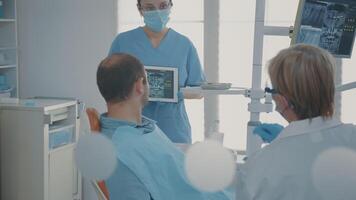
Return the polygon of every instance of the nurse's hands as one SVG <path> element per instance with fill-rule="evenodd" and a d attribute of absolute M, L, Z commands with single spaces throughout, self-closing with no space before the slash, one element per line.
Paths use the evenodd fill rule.
<path fill-rule="evenodd" d="M 280 125 L 275 123 L 273 124 L 264 123 L 258 126 L 254 129 L 253 133 L 261 137 L 261 138 L 264 142 L 268 142 L 269 143 L 273 141 L 280 133 L 283 129 L 284 127 Z"/>
<path fill-rule="evenodd" d="M 203 97 L 203 96 L 201 92 L 190 92 L 184 91 L 186 92 L 181 92 L 184 99 L 202 99 Z"/>

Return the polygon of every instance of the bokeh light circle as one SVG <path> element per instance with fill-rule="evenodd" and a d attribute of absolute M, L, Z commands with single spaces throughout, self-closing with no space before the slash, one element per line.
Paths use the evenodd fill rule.
<path fill-rule="evenodd" d="M 337 148 L 332 148 L 321 153 L 315 161 L 312 168 L 312 174 L 313 184 L 318 192 L 324 200 L 339 199 L 356 199 L 356 152 L 347 148 L 339 147 Z"/>
<path fill-rule="evenodd" d="M 189 180 L 193 186 L 200 190 L 208 192 L 214 192 L 219 191 L 226 188 L 233 182 L 235 178 L 236 168 L 235 160 L 233 155 L 230 151 L 225 148 L 218 142 L 214 140 L 206 140 L 206 141 L 194 144 L 188 149 L 186 153 L 185 164 L 185 170 Z"/>
<path fill-rule="evenodd" d="M 115 148 L 111 141 L 106 137 L 99 133 L 93 134 L 87 134 L 80 137 L 75 150 L 75 156 L 76 164 L 81 173 L 83 177 L 90 179 L 97 180 L 104 180 L 111 176 L 115 169 L 116 169 L 117 163 Z"/>

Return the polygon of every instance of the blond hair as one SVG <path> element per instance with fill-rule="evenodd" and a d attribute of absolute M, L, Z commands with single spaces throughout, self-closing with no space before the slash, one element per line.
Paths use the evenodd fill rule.
<path fill-rule="evenodd" d="M 277 92 L 287 98 L 291 105 L 295 113 L 299 119 L 310 119 L 318 116 L 327 117 L 332 117 L 334 110 L 334 95 L 335 91 L 334 80 L 334 73 L 335 61 L 333 57 L 326 51 L 317 47 L 303 44 L 299 44 L 282 50 L 270 61 L 268 70 L 272 85 Z"/>

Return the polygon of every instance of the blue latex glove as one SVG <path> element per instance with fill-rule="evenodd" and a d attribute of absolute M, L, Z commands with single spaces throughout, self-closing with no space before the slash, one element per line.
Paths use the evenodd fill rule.
<path fill-rule="evenodd" d="M 254 129 L 253 133 L 261 137 L 261 138 L 264 142 L 268 142 L 269 143 L 273 141 L 280 133 L 283 129 L 284 127 L 280 125 L 275 123 L 273 124 L 264 123 L 258 126 Z"/>

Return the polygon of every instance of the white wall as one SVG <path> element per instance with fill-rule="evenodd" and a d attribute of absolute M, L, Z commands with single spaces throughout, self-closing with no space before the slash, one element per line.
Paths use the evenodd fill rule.
<path fill-rule="evenodd" d="M 85 101 L 88 105 L 96 107 L 100 110 L 104 110 L 104 102 L 100 95 L 96 85 L 96 69 L 100 61 L 106 56 L 111 43 L 116 33 L 116 26 L 117 22 L 115 0 L 17 0 L 18 17 L 19 57 L 20 64 L 19 75 L 19 93 L 21 98 L 36 96 L 44 96 L 75 97 Z"/>
<path fill-rule="evenodd" d="M 111 43 L 116 34 L 117 27 L 116 0 L 17 0 L 18 22 L 19 52 L 19 93 L 21 98 L 39 96 L 75 97 L 84 101 L 87 105 L 96 107 L 99 111 L 103 111 L 105 107 L 104 101 L 101 97 L 96 85 L 96 70 L 99 63 L 107 54 Z M 96 199 L 95 193 L 86 182 L 83 195 L 85 200 L 92 200 Z"/>

